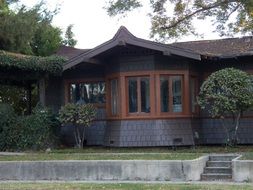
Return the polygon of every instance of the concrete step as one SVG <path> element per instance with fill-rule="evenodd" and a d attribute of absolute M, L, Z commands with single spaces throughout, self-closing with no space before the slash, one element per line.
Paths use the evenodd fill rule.
<path fill-rule="evenodd" d="M 206 165 L 208 166 L 206 167 L 231 167 L 231 162 L 229 161 L 207 161 Z"/>
<path fill-rule="evenodd" d="M 211 174 L 201 174 L 201 180 L 206 181 L 231 181 L 232 179 L 232 174 L 224 174 L 215 173 Z"/>
<path fill-rule="evenodd" d="M 231 161 L 235 158 L 237 157 L 233 155 L 234 156 L 230 155 L 211 155 L 210 157 L 209 155 L 209 160 L 212 161 Z"/>
<path fill-rule="evenodd" d="M 214 173 L 218 174 L 216 173 L 223 174 L 232 174 L 232 168 L 230 167 L 205 167 L 204 172 L 206 174 L 210 174 Z"/>

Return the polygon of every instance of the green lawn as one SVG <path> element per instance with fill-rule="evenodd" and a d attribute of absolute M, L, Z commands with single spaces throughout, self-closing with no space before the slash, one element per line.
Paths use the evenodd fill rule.
<path fill-rule="evenodd" d="M 27 160 L 28 161 L 50 160 L 190 160 L 195 159 L 203 155 L 204 154 L 192 153 L 162 153 L 150 154 L 146 153 L 140 154 L 130 154 L 132 153 L 125 154 L 111 153 L 107 154 L 97 153 L 99 154 L 93 153 L 27 153 L 29 154 L 18 156 L 0 156 L 0 161 L 17 161 L 15 160 L 23 161 Z"/>
<path fill-rule="evenodd" d="M 81 150 L 72 148 L 73 149 L 61 149 L 53 150 L 54 153 L 232 153 L 249 152 L 253 152 L 253 146 L 239 146 L 235 147 L 215 146 L 197 146 L 195 147 L 178 147 L 175 152 L 172 148 L 164 147 L 159 147 L 151 148 L 147 147 L 139 148 L 120 148 L 100 147 L 85 147 Z"/>
<path fill-rule="evenodd" d="M 175 150 L 167 147 L 159 148 L 117 148 L 95 147 L 86 147 L 83 149 L 74 149 L 76 148 L 68 149 L 59 149 L 53 150 L 49 153 L 45 153 L 44 151 L 36 152 L 26 152 L 26 154 L 21 156 L 0 156 L 0 161 L 30 160 L 189 160 L 194 159 L 206 154 L 215 153 L 239 153 L 245 155 L 242 159 L 253 159 L 253 146 L 240 146 L 232 148 L 233 147 L 215 146 L 198 146 L 196 147 L 180 147 Z"/>
<path fill-rule="evenodd" d="M 114 184 L 90 184 L 82 183 L 84 184 L 78 183 L 51 183 L 47 184 L 37 183 L 12 183 L 8 184 L 0 184 L 0 189 L 9 190 L 25 190 L 29 189 L 36 190 L 81 190 L 85 189 L 86 190 L 90 189 L 95 190 L 252 190 L 253 186 L 245 184 L 246 185 L 219 185 L 209 184 L 203 185 L 181 184 L 130 184 L 126 183 Z"/>
<path fill-rule="evenodd" d="M 253 152 L 246 152 L 244 153 L 243 153 L 241 158 L 239 159 L 244 160 L 253 160 Z"/>

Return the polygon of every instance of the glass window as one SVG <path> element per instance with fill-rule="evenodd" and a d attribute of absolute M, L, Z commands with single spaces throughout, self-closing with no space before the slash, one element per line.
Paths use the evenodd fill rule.
<path fill-rule="evenodd" d="M 173 76 L 172 79 L 172 85 L 173 101 L 173 112 L 182 112 L 182 77 L 180 76 Z"/>
<path fill-rule="evenodd" d="M 132 113 L 136 112 L 138 111 L 137 98 L 138 98 L 137 95 L 137 78 L 129 78 L 128 82 L 128 86 L 129 100 L 129 112 Z"/>
<path fill-rule="evenodd" d="M 81 104 L 90 103 L 105 103 L 105 82 L 92 82 L 90 83 L 72 83 L 70 86 L 70 102 L 73 103 Z"/>
<path fill-rule="evenodd" d="M 149 77 L 129 77 L 128 80 L 128 99 L 129 113 L 150 113 L 150 81 Z"/>
<path fill-rule="evenodd" d="M 160 101 L 161 105 L 161 112 L 169 112 L 169 77 L 161 77 L 160 80 L 160 87 L 161 103 Z"/>
<path fill-rule="evenodd" d="M 117 79 L 113 79 L 113 81 L 112 79 L 110 83 L 111 87 L 111 114 L 113 115 L 117 115 L 118 113 L 118 81 Z"/>
<path fill-rule="evenodd" d="M 150 83 L 149 78 L 141 78 L 141 112 L 149 113 L 150 111 Z"/>
<path fill-rule="evenodd" d="M 173 112 L 177 113 L 178 112 L 182 112 L 182 76 L 173 76 L 165 75 L 160 77 L 160 98 L 161 112 Z"/>

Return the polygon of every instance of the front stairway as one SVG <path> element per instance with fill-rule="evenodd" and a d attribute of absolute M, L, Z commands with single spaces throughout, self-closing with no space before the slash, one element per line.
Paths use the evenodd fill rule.
<path fill-rule="evenodd" d="M 232 179 L 232 160 L 238 156 L 234 155 L 220 155 L 216 154 L 218 155 L 211 155 L 209 156 L 209 160 L 207 161 L 206 166 L 204 169 L 204 173 L 202 174 L 201 175 L 201 180 L 206 181 L 231 181 Z"/>

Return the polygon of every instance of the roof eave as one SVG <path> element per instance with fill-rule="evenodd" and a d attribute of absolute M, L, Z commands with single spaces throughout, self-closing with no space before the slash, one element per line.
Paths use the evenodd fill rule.
<path fill-rule="evenodd" d="M 146 40 L 139 38 L 136 37 L 132 34 L 124 27 L 121 27 L 112 39 L 94 48 L 69 60 L 67 64 L 64 65 L 63 70 L 66 70 L 82 62 L 89 62 L 89 58 L 90 59 L 114 47 L 119 46 L 125 45 L 127 44 L 137 46 L 154 50 L 163 52 L 164 54 L 169 56 L 171 55 L 175 55 L 184 57 L 196 60 L 201 60 L 201 55 L 197 53 L 181 48 L 179 48 L 163 44 Z"/>

